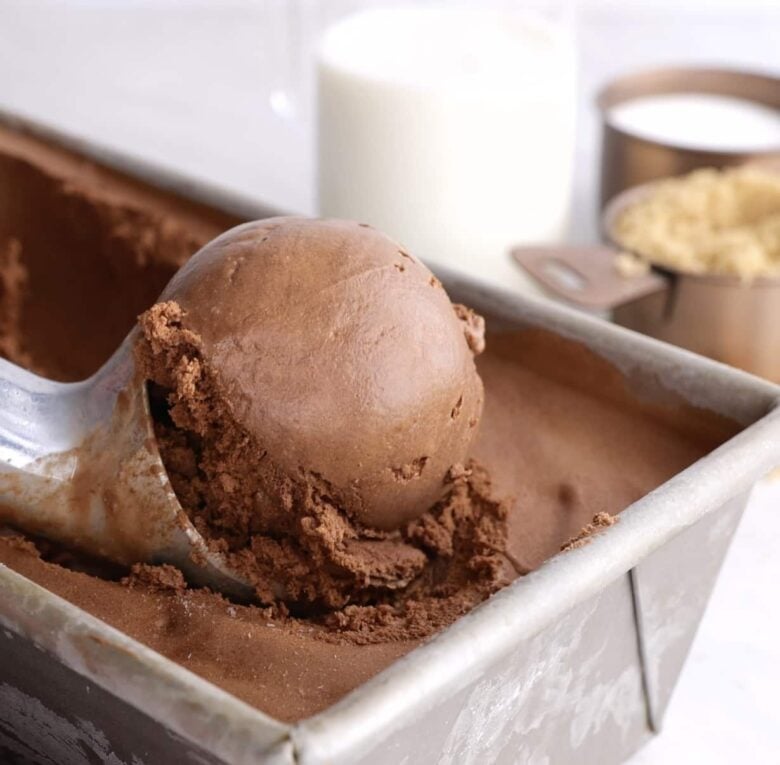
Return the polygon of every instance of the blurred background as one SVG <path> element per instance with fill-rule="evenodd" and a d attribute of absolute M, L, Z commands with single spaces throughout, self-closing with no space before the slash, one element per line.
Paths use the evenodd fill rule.
<path fill-rule="evenodd" d="M 0 105 L 48 121 L 84 136 L 208 180 L 286 210 L 308 213 L 315 212 L 314 76 L 312 49 L 318 32 L 329 19 L 367 4 L 356 0 L 18 0 L 2 0 L 0 10 Z M 581 0 L 571 4 L 577 41 L 578 108 L 571 238 L 579 243 L 596 239 L 598 123 L 594 100 L 598 88 L 616 76 L 651 66 L 692 63 L 777 71 L 780 67 L 780 4 L 775 0 Z M 291 86 L 296 92 L 296 119 L 286 118 L 272 108 L 274 94 Z"/>
<path fill-rule="evenodd" d="M 0 107 L 261 202 L 278 210 L 313 214 L 318 212 L 314 49 L 320 32 L 329 21 L 368 3 L 351 0 L 0 0 Z M 667 717 L 666 733 L 637 755 L 634 763 L 775 763 L 780 761 L 780 713 L 775 690 L 780 687 L 779 622 L 771 612 L 780 563 L 775 552 L 780 532 L 776 503 L 779 491 L 762 488 L 747 513 Z M 600 123 L 594 97 L 613 78 L 649 67 L 692 64 L 747 69 L 780 75 L 780 2 L 776 0 L 590 0 L 552 2 L 546 4 L 564 16 L 575 41 L 577 84 L 571 198 L 571 216 L 562 239 L 576 244 L 598 241 Z"/>

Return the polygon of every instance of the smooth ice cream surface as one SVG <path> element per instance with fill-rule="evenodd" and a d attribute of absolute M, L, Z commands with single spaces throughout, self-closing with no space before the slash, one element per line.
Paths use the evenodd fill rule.
<path fill-rule="evenodd" d="M 261 602 L 330 608 L 377 602 L 378 596 L 414 585 L 428 572 L 431 587 L 443 587 L 452 566 L 472 565 L 475 559 L 485 569 L 500 569 L 505 520 L 499 503 L 462 499 L 475 469 L 465 464 L 479 421 L 484 391 L 472 357 L 484 344 L 480 319 L 463 306 L 453 306 L 439 281 L 415 258 L 375 229 L 351 222 L 297 218 L 274 218 L 233 228 L 205 247 L 177 274 L 156 305 L 143 315 L 137 356 L 142 369 L 153 385 L 160 450 L 178 497 L 204 536 L 253 582 Z"/>
<path fill-rule="evenodd" d="M 677 402 L 641 399 L 612 365 L 578 344 L 538 329 L 501 331 L 488 315 L 486 349 L 475 361 L 484 386 L 484 406 L 479 430 L 469 456 L 484 467 L 461 479 L 448 524 L 476 502 L 506 515 L 506 555 L 520 572 L 538 567 L 603 512 L 613 516 L 731 436 L 736 426 Z M 0 131 L 0 195 L 16 200 L 0 208 L 0 248 L 17 253 L 0 263 L 0 341 L 5 356 L 60 379 L 80 379 L 111 353 L 142 311 L 151 305 L 184 259 L 236 221 L 125 179 L 61 151 Z M 409 651 L 486 596 L 485 587 L 409 594 L 398 604 L 350 605 L 321 616 L 301 618 L 285 615 L 283 609 L 236 605 L 208 591 L 187 589 L 179 572 L 166 568 L 137 567 L 131 572 L 96 566 L 49 544 L 0 536 L 0 561 L 191 670 L 277 718 L 292 721 L 320 711 Z M 50 235 L 65 269 L 54 263 L 49 275 Z M 110 234 L 119 219 L 127 222 L 118 238 Z M 78 280 L 65 278 L 69 268 L 83 275 Z M 49 234 L 35 223 L 45 216 Z"/>
<path fill-rule="evenodd" d="M 0 352 L 45 375 L 60 380 L 81 380 L 92 374 L 119 345 L 138 314 L 152 304 L 174 272 L 203 244 L 238 222 L 236 218 L 148 187 L 88 162 L 76 155 L 48 146 L 31 137 L 0 127 Z"/>

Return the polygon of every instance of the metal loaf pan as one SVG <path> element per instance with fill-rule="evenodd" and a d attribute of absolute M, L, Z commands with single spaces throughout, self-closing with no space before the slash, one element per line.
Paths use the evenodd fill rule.
<path fill-rule="evenodd" d="M 0 751 L 4 762 L 75 763 L 265 763 L 269 765 L 440 763 L 619 763 L 657 730 L 752 485 L 780 460 L 780 386 L 546 301 L 519 297 L 440 271 L 439 276 L 454 299 L 470 304 L 500 327 L 541 327 L 579 341 L 614 363 L 632 382 L 673 392 L 692 404 L 731 417 L 747 427 L 740 434 L 624 511 L 620 522 L 582 548 L 557 556 L 515 583 L 324 712 L 292 726 L 275 721 L 7 568 L 0 565 Z M 147 182 L 246 217 L 268 216 L 270 209 L 173 176 L 14 117 L 2 121 L 73 149 Z"/>

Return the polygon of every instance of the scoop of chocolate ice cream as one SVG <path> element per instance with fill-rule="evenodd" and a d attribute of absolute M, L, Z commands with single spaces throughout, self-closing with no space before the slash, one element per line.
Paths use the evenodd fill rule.
<path fill-rule="evenodd" d="M 158 416 L 163 457 L 184 508 L 230 551 L 243 550 L 257 573 L 257 560 L 264 561 L 267 598 L 318 600 L 327 591 L 406 586 L 426 565 L 426 554 L 400 533 L 401 528 L 430 510 L 451 488 L 452 467 L 464 464 L 481 415 L 483 389 L 472 357 L 483 347 L 481 320 L 466 308 L 453 306 L 438 280 L 417 260 L 375 229 L 352 222 L 288 217 L 246 224 L 227 232 L 202 249 L 169 284 L 157 304 L 141 318 L 143 336 L 138 357 L 158 396 L 165 397 L 167 412 Z M 328 582 L 314 582 L 313 569 Z"/>

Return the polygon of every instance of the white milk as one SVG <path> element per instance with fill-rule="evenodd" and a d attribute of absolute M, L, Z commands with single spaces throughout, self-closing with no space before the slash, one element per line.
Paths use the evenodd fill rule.
<path fill-rule="evenodd" d="M 640 97 L 621 103 L 610 109 L 608 117 L 611 124 L 626 133 L 676 146 L 716 151 L 755 151 L 780 149 L 780 112 L 769 107 L 744 99 L 716 95 L 691 93 Z"/>
<path fill-rule="evenodd" d="M 561 241 L 567 233 L 575 130 L 575 70 L 573 41 L 562 31 L 538 18 L 509 12 L 432 8 L 399 8 L 364 12 L 343 20 L 326 33 L 319 55 L 319 199 L 321 215 L 357 219 L 382 229 L 428 262 L 443 263 L 509 286 L 523 285 L 525 280 L 506 252 L 512 244 Z"/>

